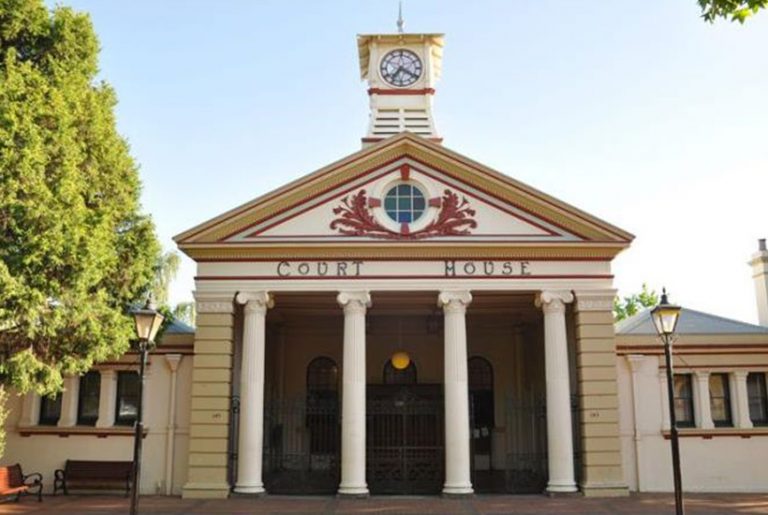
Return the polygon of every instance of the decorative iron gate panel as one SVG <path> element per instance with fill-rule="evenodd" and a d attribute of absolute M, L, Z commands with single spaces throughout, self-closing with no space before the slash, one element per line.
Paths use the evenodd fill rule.
<path fill-rule="evenodd" d="M 545 490 L 548 478 L 546 415 L 546 406 L 543 398 L 534 395 L 530 395 L 524 398 L 508 398 L 506 403 L 507 437 L 507 446 L 504 487 L 507 493 L 539 493 Z"/>
<path fill-rule="evenodd" d="M 499 478 L 499 474 L 495 473 L 493 483 L 486 491 L 513 493 L 540 493 L 546 489 L 548 478 L 546 403 L 543 396 L 530 395 L 519 398 L 507 398 L 506 403 L 506 456 L 503 482 Z M 578 485 L 580 475 L 581 463 L 580 440 L 580 426 L 578 396 L 571 395 L 571 405 L 575 477 Z"/>
<path fill-rule="evenodd" d="M 444 478 L 444 449 L 443 402 L 439 385 L 384 386 L 369 385 L 367 405 L 367 479 L 371 493 L 380 494 L 431 494 L 440 492 Z"/>
<path fill-rule="evenodd" d="M 296 399 L 279 402 L 271 401 L 265 407 L 265 429 L 263 467 L 264 480 L 267 491 L 276 494 L 332 494 L 337 491 L 340 478 L 340 432 L 339 405 L 335 399 L 312 400 Z"/>

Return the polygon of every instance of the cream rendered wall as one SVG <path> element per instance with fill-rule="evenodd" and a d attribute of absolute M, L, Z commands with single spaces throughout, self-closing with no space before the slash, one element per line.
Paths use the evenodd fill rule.
<path fill-rule="evenodd" d="M 662 395 L 666 395 L 659 378 L 659 367 L 663 359 L 656 355 L 642 356 L 636 358 L 636 367 L 637 417 L 633 405 L 632 373 L 627 356 L 617 356 L 620 426 L 625 475 L 632 491 L 665 492 L 673 490 L 670 442 L 662 436 L 662 405 L 666 410 L 666 397 L 662 404 Z M 712 492 L 768 492 L 768 475 L 766 465 L 768 458 L 768 435 L 755 435 L 745 439 L 738 434 L 733 436 L 714 436 L 708 439 L 698 436 L 681 437 L 680 441 L 683 487 L 685 491 Z M 635 448 L 635 427 L 638 429 L 640 463 Z M 681 367 L 677 372 L 689 372 Z M 717 360 L 723 361 L 723 357 L 718 355 Z M 736 402 L 732 393 L 732 403 Z"/>
<path fill-rule="evenodd" d="M 25 473 L 38 472 L 43 473 L 45 493 L 53 493 L 54 470 L 62 468 L 66 459 L 132 461 L 133 436 L 113 435 L 102 437 L 95 435 L 68 435 L 34 434 L 34 430 L 57 430 L 56 426 L 36 426 L 30 429 L 30 436 L 20 436 L 18 424 L 21 414 L 22 396 L 12 395 L 9 403 L 10 415 L 6 422 L 7 441 L 5 454 L 0 461 L 3 465 L 20 463 Z M 148 431 L 143 443 L 141 494 L 165 494 L 165 488 L 168 417 L 171 374 L 163 354 L 151 355 L 146 380 L 145 403 L 145 425 Z M 189 396 L 191 380 L 192 356 L 183 356 L 177 371 L 176 398 L 176 421 L 173 464 L 172 493 L 178 495 L 186 478 L 189 425 Z M 122 364 L 118 369 L 126 369 Z M 130 361 L 136 362 L 134 356 Z"/>

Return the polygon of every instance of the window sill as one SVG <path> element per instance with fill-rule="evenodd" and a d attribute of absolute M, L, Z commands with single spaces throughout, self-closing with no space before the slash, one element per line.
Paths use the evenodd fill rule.
<path fill-rule="evenodd" d="M 135 433 L 134 428 L 130 427 L 119 427 L 119 426 L 103 428 L 88 426 L 58 427 L 54 426 L 31 426 L 27 427 L 18 427 L 19 436 L 26 437 L 34 435 L 56 435 L 62 438 L 66 438 L 70 436 L 95 436 L 98 438 L 106 438 L 110 436 L 125 436 L 132 437 Z M 146 438 L 148 430 L 145 426 L 143 433 L 143 438 Z"/>
<path fill-rule="evenodd" d="M 754 436 L 768 436 L 768 427 L 740 428 L 728 427 L 730 428 L 715 428 L 711 429 L 691 428 L 678 428 L 678 434 L 680 438 L 693 437 L 697 437 L 705 439 L 711 439 L 717 437 L 738 437 L 748 439 Z M 671 439 L 671 431 L 665 430 L 661 432 L 665 439 Z"/>

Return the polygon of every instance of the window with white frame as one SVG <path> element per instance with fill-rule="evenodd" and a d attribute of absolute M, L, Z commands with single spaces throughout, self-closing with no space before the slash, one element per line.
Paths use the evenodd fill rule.
<path fill-rule="evenodd" d="M 91 371 L 80 377 L 79 384 L 77 419 L 77 425 L 95 425 L 99 414 L 99 408 L 101 381 L 101 374 L 97 371 Z"/>
<path fill-rule="evenodd" d="M 766 373 L 760 373 L 750 372 L 747 377 L 747 385 L 749 409 L 750 418 L 754 426 L 764 426 L 768 425 L 768 395 L 766 387 Z"/>
<path fill-rule="evenodd" d="M 733 424 L 731 412 L 731 400 L 729 384 L 729 375 L 726 373 L 712 373 L 709 377 L 710 407 L 712 418 L 715 427 L 731 427 Z"/>
<path fill-rule="evenodd" d="M 117 391 L 115 425 L 126 425 L 130 426 L 134 424 L 137 418 L 139 394 L 139 375 L 134 371 L 119 371 L 117 378 Z"/>
<path fill-rule="evenodd" d="M 43 396 L 40 401 L 40 412 L 38 424 L 41 425 L 56 425 L 58 422 L 61 414 L 62 398 L 62 394 L 59 393 L 54 396 Z"/>
<path fill-rule="evenodd" d="M 691 374 L 675 374 L 674 379 L 674 405 L 675 415 L 677 423 L 677 427 L 695 427 L 693 399 L 693 393 L 692 378 Z"/>

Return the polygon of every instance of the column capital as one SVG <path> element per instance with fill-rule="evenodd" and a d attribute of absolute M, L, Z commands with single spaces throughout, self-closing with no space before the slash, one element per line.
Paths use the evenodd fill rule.
<path fill-rule="evenodd" d="M 536 306 L 542 308 L 544 313 L 565 312 L 565 304 L 573 302 L 574 296 L 569 290 L 545 290 L 538 293 L 535 300 Z"/>
<path fill-rule="evenodd" d="M 365 313 L 366 309 L 372 305 L 370 293 L 366 290 L 361 290 L 357 291 L 342 291 L 337 294 L 337 303 L 343 308 L 345 313 Z"/>
<path fill-rule="evenodd" d="M 198 314 L 204 313 L 231 314 L 234 312 L 234 306 L 233 301 L 235 294 L 233 293 L 226 293 L 216 294 L 196 292 L 194 293 L 195 303 L 195 309 Z"/>
<path fill-rule="evenodd" d="M 182 354 L 165 354 L 166 363 L 169 368 L 171 372 L 176 372 L 177 369 L 182 358 Z"/>
<path fill-rule="evenodd" d="M 746 379 L 749 373 L 749 371 L 745 370 L 736 370 L 732 372 L 732 373 L 736 379 L 742 380 Z"/>
<path fill-rule="evenodd" d="M 645 360 L 646 356 L 638 354 L 631 354 L 626 356 L 626 359 L 629 365 L 630 369 L 632 373 L 637 373 Z"/>
<path fill-rule="evenodd" d="M 473 298 L 471 292 L 467 290 L 444 290 L 439 293 L 437 303 L 439 307 L 443 308 L 444 312 L 465 312 L 468 305 L 472 302 Z"/>
<path fill-rule="evenodd" d="M 580 312 L 591 311 L 612 311 L 613 307 L 613 303 L 617 293 L 616 289 L 601 289 L 597 290 L 588 290 L 574 291 L 575 299 L 575 309 Z"/>
<path fill-rule="evenodd" d="M 239 292 L 236 296 L 236 301 L 244 306 L 246 313 L 253 312 L 260 314 L 266 314 L 266 310 L 274 306 L 274 302 L 270 293 L 265 291 L 257 291 L 247 292 Z"/>
<path fill-rule="evenodd" d="M 710 375 L 710 371 L 708 370 L 695 370 L 694 373 L 695 376 L 698 381 L 708 381 Z"/>

